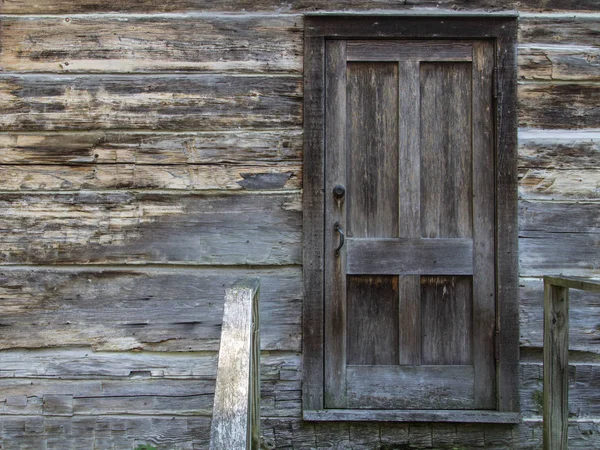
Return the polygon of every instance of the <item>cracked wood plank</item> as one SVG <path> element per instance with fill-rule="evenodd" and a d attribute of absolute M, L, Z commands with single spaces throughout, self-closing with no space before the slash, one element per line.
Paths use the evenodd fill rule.
<path fill-rule="evenodd" d="M 103 269 L 82 269 L 33 270 L 17 269 L 0 270 L 0 296 L 3 300 L 0 310 L 0 349 L 25 348 L 29 349 L 68 346 L 90 346 L 99 351 L 149 350 L 178 352 L 218 350 L 222 324 L 224 286 L 228 286 L 240 277 L 251 276 L 261 277 L 261 341 L 263 350 L 301 351 L 301 342 L 302 277 L 300 268 L 273 270 L 221 269 L 185 270 Z"/>
<path fill-rule="evenodd" d="M 0 33 L 3 37 L 0 64 L 4 71 L 23 72 L 95 73 L 107 72 L 116 73 L 198 71 L 207 72 L 302 73 L 302 20 L 300 16 L 280 15 L 261 16 L 249 15 L 222 15 L 202 16 L 191 14 L 184 16 L 135 16 L 131 17 L 90 15 L 69 17 L 3 17 L 0 23 Z"/>
<path fill-rule="evenodd" d="M 187 130 L 213 130 L 251 127 L 264 128 L 297 126 L 301 125 L 301 102 L 302 80 L 297 76 L 241 76 L 202 74 L 186 75 L 170 75 L 156 74 L 151 77 L 124 75 L 0 75 L 0 108 L 5 112 L 0 118 L 0 126 L 4 131 L 27 130 L 32 131 L 55 130 L 124 129 Z"/>
<path fill-rule="evenodd" d="M 67 263 L 128 264 L 150 263 L 216 265 L 278 265 L 301 264 L 301 202 L 299 193 L 277 194 L 197 194 L 114 192 L 105 193 L 85 191 L 80 193 L 58 194 L 0 194 L 0 228 L 7 230 L 0 240 L 0 263 L 5 264 L 63 264 Z"/>

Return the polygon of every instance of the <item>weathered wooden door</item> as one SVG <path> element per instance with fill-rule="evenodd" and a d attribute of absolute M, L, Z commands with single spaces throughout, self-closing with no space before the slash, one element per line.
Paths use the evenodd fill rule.
<path fill-rule="evenodd" d="M 496 330 L 494 216 L 495 183 L 494 130 L 492 79 L 494 60 L 494 43 L 487 41 L 330 40 L 326 42 L 325 131 L 326 165 L 325 242 L 325 408 L 408 409 L 492 409 L 496 408 L 494 339 Z"/>

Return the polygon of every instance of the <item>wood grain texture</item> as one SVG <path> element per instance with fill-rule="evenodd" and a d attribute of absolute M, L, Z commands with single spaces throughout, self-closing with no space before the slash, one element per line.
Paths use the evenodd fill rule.
<path fill-rule="evenodd" d="M 324 46 L 325 60 L 324 72 L 320 75 L 324 84 L 323 110 L 325 115 L 323 122 L 311 124 L 315 127 L 322 127 L 324 135 L 324 147 L 318 161 L 325 166 L 324 191 L 324 216 L 320 225 L 323 229 L 323 242 L 315 244 L 322 246 L 324 263 L 322 276 L 323 280 L 324 339 L 322 343 L 324 355 L 324 407 L 346 407 L 345 373 L 347 354 L 347 282 L 345 266 L 345 249 L 337 252 L 338 243 L 341 238 L 336 225 L 347 231 L 346 210 L 346 198 L 337 199 L 333 197 L 334 186 L 346 184 L 347 160 L 346 156 L 347 142 L 347 85 L 346 41 L 326 41 Z"/>
<path fill-rule="evenodd" d="M 522 130 L 519 134 L 519 168 L 524 169 L 554 169 L 573 170 L 596 169 L 600 158 L 600 131 L 596 130 L 571 131 L 567 130 Z"/>
<path fill-rule="evenodd" d="M 151 79 L 144 76 L 108 75 L 104 76 L 84 75 L 77 76 L 45 75 L 0 75 L 0 107 L 4 112 L 0 124 L 2 130 L 57 130 L 122 129 L 211 130 L 236 127 L 283 127 L 301 125 L 301 81 L 298 77 L 284 76 L 276 77 L 212 75 L 153 75 Z"/>
<path fill-rule="evenodd" d="M 3 333 L 0 337 L 0 349 L 19 348 L 57 348 L 63 346 L 91 346 L 97 350 L 117 351 L 134 350 L 169 351 L 218 351 L 222 323 L 224 286 L 230 285 L 237 277 L 258 276 L 262 279 L 262 349 L 267 350 L 301 351 L 301 271 L 297 269 L 285 269 L 276 271 L 222 270 L 162 270 L 155 271 L 115 269 L 76 269 L 38 270 L 9 269 L 0 271 L 0 291 L 3 301 L 0 312 Z"/>
<path fill-rule="evenodd" d="M 324 407 L 324 274 L 324 213 L 325 201 L 324 196 L 325 174 L 324 124 L 325 116 L 324 104 L 325 86 L 324 74 L 325 66 L 325 42 L 323 37 L 305 37 L 305 49 L 304 62 L 305 66 L 304 79 L 305 96 L 304 101 L 304 145 L 303 212 L 303 258 L 304 290 L 302 339 L 304 356 L 303 389 L 302 397 L 304 409 L 319 409 Z"/>
<path fill-rule="evenodd" d="M 521 199 L 528 200 L 559 200 L 563 201 L 596 200 L 600 197 L 600 170 L 564 170 L 542 169 L 527 169 L 525 170 L 520 170 L 519 193 Z"/>
<path fill-rule="evenodd" d="M 569 342 L 570 351 L 582 352 L 593 354 L 600 353 L 597 343 L 600 338 L 600 331 L 597 326 L 600 321 L 600 298 L 598 294 L 575 290 L 570 290 Z M 519 291 L 520 299 L 521 347 L 543 349 L 543 282 L 538 279 L 528 278 L 520 280 L 520 287 Z"/>
<path fill-rule="evenodd" d="M 566 17 L 562 15 L 558 17 L 547 16 L 545 17 L 526 17 L 519 19 L 518 40 L 520 44 L 565 44 L 598 46 L 598 37 L 600 37 L 600 19 L 596 16 L 591 16 Z"/>
<path fill-rule="evenodd" d="M 595 82 L 600 81 L 600 48 L 592 46 L 579 45 L 543 44 L 520 45 L 518 58 L 519 68 L 519 78 L 526 80 L 551 81 L 586 81 Z"/>
<path fill-rule="evenodd" d="M 600 240 L 598 232 L 598 220 L 599 209 L 595 203 L 554 203 L 522 202 L 520 206 L 520 237 L 519 246 L 520 276 L 560 275 L 587 276 L 598 275 L 600 266 L 597 250 Z"/>
<path fill-rule="evenodd" d="M 349 276 L 347 282 L 348 295 L 347 308 L 347 331 L 346 364 L 351 365 L 395 365 L 399 363 L 399 331 L 398 327 L 399 307 L 398 301 L 399 293 L 398 278 L 394 276 Z"/>
<path fill-rule="evenodd" d="M 201 190 L 278 190 L 297 189 L 301 187 L 301 165 L 280 163 L 276 166 L 212 165 L 148 165 L 126 164 L 90 164 L 74 166 L 41 165 L 7 166 L 0 166 L 0 176 L 3 180 L 2 191 L 68 191 L 83 190 L 154 189 L 196 191 Z"/>
<path fill-rule="evenodd" d="M 222 330 L 212 413 L 210 450 L 216 450 L 227 448 L 234 450 L 245 450 L 259 446 L 259 434 L 255 423 L 257 406 L 260 402 L 260 395 L 256 398 L 256 386 L 259 382 L 257 370 L 260 365 L 260 358 L 255 359 L 256 351 L 255 346 L 261 343 L 254 338 L 260 329 L 260 316 L 254 314 L 258 312 L 260 297 L 260 278 L 239 280 L 225 292 Z"/>
<path fill-rule="evenodd" d="M 469 409 L 473 407 L 473 370 L 471 366 L 445 366 L 349 366 L 347 370 L 347 377 L 348 401 L 350 406 L 356 408 L 381 409 Z"/>
<path fill-rule="evenodd" d="M 209 16 L 192 13 L 184 16 L 167 15 L 122 17 L 93 15 L 69 17 L 3 17 L 0 26 L 0 33 L 3 37 L 0 66 L 4 71 L 21 72 L 96 73 L 109 72 L 175 72 L 180 71 L 269 73 L 273 72 L 302 73 L 302 19 L 297 16 L 215 15 Z"/>
<path fill-rule="evenodd" d="M 70 165 L 103 164 L 172 165 L 183 164 L 245 164 L 268 165 L 289 162 L 299 162 L 302 158 L 302 128 L 288 128 L 271 131 L 267 130 L 242 130 L 214 132 L 193 132 L 155 133 L 133 132 L 110 132 L 104 131 L 82 132 L 12 133 L 0 134 L 0 164 L 13 165 L 43 164 Z"/>
<path fill-rule="evenodd" d="M 543 371 L 544 377 L 543 402 L 543 450 L 568 450 L 568 371 L 569 335 L 569 289 L 545 283 L 544 290 L 544 358 Z"/>
<path fill-rule="evenodd" d="M 301 206 L 298 194 L 243 196 L 235 195 L 200 195 L 146 194 L 122 191 L 110 193 L 85 192 L 73 194 L 54 194 L 36 195 L 5 194 L 0 197 L 3 212 L 0 222 L 0 227 L 11 231 L 4 234 L 0 246 L 2 264 L 29 263 L 136 263 L 145 262 L 213 265 L 232 264 L 298 264 L 301 260 Z"/>
<path fill-rule="evenodd" d="M 525 127 L 551 129 L 592 128 L 597 126 L 600 120 L 600 109 L 598 105 L 600 101 L 600 92 L 597 85 L 588 83 L 568 84 L 534 83 L 527 83 L 519 85 L 519 126 Z"/>
<path fill-rule="evenodd" d="M 101 3 L 96 0 L 54 0 L 42 4 L 33 0 L 5 0 L 0 11 L 6 14 L 41 13 L 62 14 L 116 12 L 137 12 L 141 13 L 158 12 L 209 11 L 224 11 L 307 12 L 326 10 L 331 7 L 331 3 L 324 0 L 293 0 L 282 5 L 279 1 L 269 0 L 252 1 L 248 0 L 238 1 L 234 4 L 227 0 L 212 1 L 202 0 L 174 0 L 166 3 L 155 0 L 129 0 L 116 3 Z M 421 7 L 447 8 L 451 12 L 457 9 L 471 8 L 501 10 L 506 9 L 511 10 L 515 9 L 541 11 L 553 10 L 598 11 L 599 7 L 594 0 L 527 0 L 517 1 L 509 0 L 500 2 L 493 0 L 478 0 L 474 1 L 464 0 L 412 0 L 403 5 L 393 0 L 378 0 L 374 1 L 358 0 L 336 0 L 336 10 L 404 10 Z"/>
<path fill-rule="evenodd" d="M 347 240 L 347 274 L 378 274 L 395 275 L 399 274 L 416 275 L 426 274 L 431 275 L 472 275 L 474 270 L 473 263 L 473 241 L 468 239 L 362 239 L 351 238 Z"/>
<path fill-rule="evenodd" d="M 422 361 L 424 365 L 473 365 L 473 339 L 473 285 L 470 277 L 433 277 L 427 276 L 421 278 L 422 352 Z"/>

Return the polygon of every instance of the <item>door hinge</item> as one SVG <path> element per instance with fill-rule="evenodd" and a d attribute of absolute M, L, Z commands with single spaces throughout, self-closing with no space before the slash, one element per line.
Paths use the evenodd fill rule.
<path fill-rule="evenodd" d="M 500 337 L 499 329 L 497 327 L 494 334 L 494 342 L 495 358 L 495 362 L 498 363 L 500 362 L 500 341 L 499 337 Z"/>
<path fill-rule="evenodd" d="M 498 85 L 499 83 L 498 70 L 497 66 L 494 66 L 492 74 L 492 95 L 494 99 L 498 98 Z"/>

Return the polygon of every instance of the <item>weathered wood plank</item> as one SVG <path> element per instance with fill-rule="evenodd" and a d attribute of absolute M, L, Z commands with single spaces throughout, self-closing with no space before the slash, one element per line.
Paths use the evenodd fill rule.
<path fill-rule="evenodd" d="M 7 194 L 0 196 L 1 209 L 0 228 L 7 230 L 0 242 L 0 259 L 3 264 L 26 263 L 135 263 L 148 262 L 221 265 L 226 264 L 299 264 L 301 260 L 301 206 L 298 194 L 254 195 L 147 194 L 123 191 L 114 193 L 89 192 L 72 194 L 27 195 Z"/>
<path fill-rule="evenodd" d="M 235 165 L 150 165 L 124 164 L 90 164 L 66 166 L 46 165 L 0 166 L 0 177 L 3 181 L 2 191 L 38 191 L 42 190 L 57 191 L 120 189 L 160 189 L 193 191 L 204 190 L 284 190 L 301 188 L 301 167 L 300 163 L 292 164 L 279 163 L 271 166 Z"/>
<path fill-rule="evenodd" d="M 0 33 L 3 37 L 0 66 L 4 71 L 77 73 L 82 72 L 152 72 L 201 71 L 205 72 L 302 73 L 302 21 L 300 17 L 289 15 L 204 15 L 189 13 L 184 15 L 134 16 L 126 17 L 99 15 L 60 17 L 3 17 L 0 23 Z M 69 13 L 78 7 L 74 4 Z"/>
<path fill-rule="evenodd" d="M 187 270 L 59 269 L 30 270 L 22 269 L 0 270 L 0 295 L 3 299 L 0 309 L 0 349 L 17 348 L 39 348 L 69 346 L 90 346 L 98 350 L 213 351 L 218 350 L 221 331 L 224 287 L 245 276 L 261 276 L 262 350 L 300 351 L 301 328 L 302 278 L 300 269 L 264 270 Z"/>
<path fill-rule="evenodd" d="M 579 352 L 600 353 L 598 346 L 600 338 L 600 330 L 597 326 L 600 321 L 600 295 L 576 290 L 570 290 L 570 301 L 571 305 L 569 322 L 570 322 L 569 344 L 570 350 Z M 541 349 L 543 345 L 543 282 L 538 279 L 520 279 L 520 315 L 521 347 Z"/>
<path fill-rule="evenodd" d="M 93 163 L 98 164 L 129 163 L 139 165 L 143 164 L 162 165 L 187 164 L 249 164 L 264 165 L 302 161 L 302 131 L 299 127 L 272 131 L 264 130 L 241 130 L 217 132 L 163 133 L 123 132 L 112 132 L 100 131 L 92 132 L 12 133 L 0 134 L 0 164 L 55 164 L 60 165 Z"/>
<path fill-rule="evenodd" d="M 581 131 L 559 130 L 520 130 L 519 135 L 519 168 L 524 169 L 559 169 L 568 170 L 597 169 L 600 158 L 600 130 L 585 130 Z"/>
<path fill-rule="evenodd" d="M 383 274 L 394 275 L 398 274 L 457 275 L 473 275 L 473 243 L 471 239 L 458 238 L 454 239 L 366 239 L 348 238 L 347 243 L 347 274 Z"/>
<path fill-rule="evenodd" d="M 413 42 L 405 40 L 399 41 L 363 41 L 357 40 L 348 42 L 348 61 L 372 61 L 376 62 L 389 61 L 400 61 L 404 62 L 411 61 L 472 61 L 472 46 L 467 43 L 459 43 L 440 41 L 427 42 L 417 41 Z"/>
<path fill-rule="evenodd" d="M 544 377 L 543 390 L 543 450 L 568 450 L 568 364 L 569 342 L 569 288 L 554 286 L 545 281 L 544 292 L 544 356 L 543 373 Z"/>
<path fill-rule="evenodd" d="M 214 380 L 216 376 L 217 360 L 217 352 L 192 352 L 180 353 L 158 352 L 96 352 L 87 346 L 56 349 L 6 350 L 0 352 L 0 378 L 38 378 L 53 379 L 57 378 L 72 379 L 129 379 L 133 378 L 152 379 L 205 379 Z M 296 383 L 300 380 L 302 371 L 302 355 L 292 352 L 273 352 L 263 351 L 261 357 L 261 379 L 265 386 L 276 382 Z"/>
<path fill-rule="evenodd" d="M 600 198 L 600 170 L 564 170 L 542 169 L 520 169 L 519 194 L 521 198 L 527 200 L 595 200 Z"/>
<path fill-rule="evenodd" d="M 519 227 L 522 233 L 530 232 L 555 233 L 571 233 L 575 235 L 579 233 L 589 233 L 591 234 L 600 233 L 598 226 L 600 222 L 600 208 L 598 203 L 586 202 L 588 203 L 544 202 L 531 202 L 521 201 L 519 207 Z"/>
<path fill-rule="evenodd" d="M 443 365 L 445 366 L 348 366 L 346 383 L 349 406 L 355 408 L 380 409 L 388 409 L 392 407 L 399 409 L 472 409 L 474 403 L 473 366 L 460 366 Z"/>
<path fill-rule="evenodd" d="M 302 338 L 304 359 L 302 406 L 306 409 L 321 409 L 324 405 L 324 273 L 324 214 L 325 200 L 324 196 L 325 174 L 324 128 L 322 123 L 325 119 L 324 103 L 325 85 L 324 75 L 325 63 L 325 41 L 323 37 L 304 37 L 304 62 L 305 66 L 304 79 L 305 94 L 304 103 L 304 140 L 303 207 L 305 212 L 303 216 L 303 257 L 304 289 Z"/>
<path fill-rule="evenodd" d="M 234 450 L 245 450 L 259 447 L 259 425 L 253 421 L 260 420 L 256 413 L 260 400 L 260 393 L 256 399 L 255 387 L 259 382 L 257 369 L 260 364 L 260 359 L 255 359 L 255 346 L 261 344 L 253 338 L 260 330 L 258 311 L 260 284 L 260 278 L 238 280 L 232 287 L 227 289 L 225 293 L 223 320 L 214 401 L 210 449 L 217 450 L 226 448 Z"/>
<path fill-rule="evenodd" d="M 162 417 L 121 415 L 95 417 L 91 416 L 73 417 L 24 417 L 8 416 L 0 418 L 0 437 L 3 447 L 9 449 L 24 448 L 39 449 L 46 448 L 82 450 L 93 448 L 117 448 L 126 449 L 135 448 L 144 442 L 162 450 L 178 448 L 184 449 L 199 448 L 207 448 L 210 428 L 210 417 L 178 417 L 166 416 Z M 18 447 L 13 445 L 18 442 Z"/>
<path fill-rule="evenodd" d="M 596 16 L 587 16 L 567 17 L 561 15 L 557 17 L 548 16 L 542 17 L 524 17 L 519 20 L 518 41 L 521 44 L 561 44 L 598 46 L 598 39 L 600 36 L 600 19 Z M 596 10 L 600 9 L 596 3 Z"/>
<path fill-rule="evenodd" d="M 600 81 L 600 48 L 592 46 L 579 46 L 547 44 L 520 45 L 518 58 L 519 68 L 518 74 L 520 78 L 526 80 L 565 81 Z"/>
<path fill-rule="evenodd" d="M 234 6 L 227 0 L 212 1 L 202 0 L 173 0 L 166 3 L 155 0 L 128 0 L 117 3 L 102 3 L 95 0 L 54 0 L 43 3 L 32 0 L 5 0 L 0 11 L 6 14 L 42 13 L 53 14 L 95 13 L 108 12 L 137 12 L 142 13 L 157 12 L 210 11 L 226 11 L 307 12 L 327 10 L 332 4 L 326 0 L 292 0 L 282 5 L 280 1 L 270 0 L 251 1 L 247 0 L 237 1 Z M 416 7 L 445 7 L 451 13 L 464 8 L 503 9 L 539 10 L 544 11 L 553 10 L 596 11 L 600 9 L 594 0 L 508 0 L 500 3 L 494 0 L 412 0 L 403 5 L 393 0 L 336 0 L 335 10 L 409 10 Z"/>
<path fill-rule="evenodd" d="M 587 83 L 569 84 L 534 83 L 520 84 L 518 91 L 519 103 L 519 126 L 525 127 L 553 129 L 560 128 L 590 128 L 597 127 L 600 122 L 600 90 L 596 84 Z"/>
<path fill-rule="evenodd" d="M 0 127 L 4 130 L 29 130 L 134 129 L 139 128 L 146 129 L 211 130 L 238 127 L 283 127 L 301 125 L 301 79 L 293 76 L 277 76 L 273 77 L 216 75 L 203 74 L 199 75 L 153 75 L 151 79 L 145 76 L 109 75 L 54 76 L 48 75 L 0 75 L 0 108 L 5 112 L 0 119 Z"/>
<path fill-rule="evenodd" d="M 591 276 L 598 275 L 600 268 L 600 260 L 597 249 L 600 244 L 600 236 L 598 229 L 600 210 L 596 203 L 569 203 L 521 202 L 519 221 L 520 234 L 519 248 L 520 276 L 566 275 L 579 276 Z"/>

